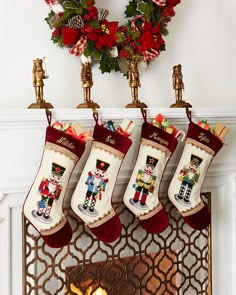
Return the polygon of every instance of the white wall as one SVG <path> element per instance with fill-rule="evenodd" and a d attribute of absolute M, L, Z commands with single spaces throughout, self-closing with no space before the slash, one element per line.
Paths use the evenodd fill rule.
<path fill-rule="evenodd" d="M 174 64 L 182 63 L 185 86 L 184 98 L 190 102 L 194 107 L 227 106 L 236 106 L 236 92 L 234 71 L 236 67 L 236 39 L 234 34 L 236 26 L 236 21 L 233 15 L 236 10 L 236 0 L 221 1 L 217 0 L 183 0 L 176 8 L 176 14 L 169 26 L 170 33 L 166 40 L 166 52 L 162 52 L 159 58 L 153 63 L 141 75 L 141 81 L 142 87 L 139 92 L 139 99 L 147 103 L 149 107 L 167 107 L 174 102 L 174 92 L 172 88 L 172 68 Z M 1 66 L 1 90 L 0 109 L 12 108 L 21 109 L 27 108 L 35 100 L 31 74 L 32 70 L 32 59 L 46 57 L 47 67 L 50 78 L 45 83 L 45 99 L 51 102 L 55 108 L 73 108 L 83 101 L 80 77 L 80 63 L 77 58 L 69 54 L 66 49 L 60 49 L 50 41 L 51 35 L 50 29 L 44 20 L 50 10 L 43 0 L 1 1 L 1 16 L 0 20 L 1 34 L 0 60 Z M 92 92 L 93 98 L 102 107 L 113 108 L 123 108 L 130 100 L 130 91 L 126 79 L 119 73 L 103 74 L 95 67 L 93 71 L 94 81 Z M 97 0 L 98 5 L 111 10 L 111 19 L 122 19 L 122 12 L 129 0 L 111 1 Z"/>

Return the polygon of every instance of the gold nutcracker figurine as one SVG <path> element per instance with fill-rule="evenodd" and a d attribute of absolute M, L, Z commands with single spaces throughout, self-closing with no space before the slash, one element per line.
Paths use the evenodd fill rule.
<path fill-rule="evenodd" d="M 33 61 L 33 68 L 32 72 L 33 80 L 33 85 L 35 89 L 36 103 L 32 103 L 28 108 L 39 109 L 46 109 L 53 108 L 53 107 L 50 103 L 46 102 L 45 101 L 43 97 L 43 90 L 44 84 L 43 79 L 47 79 L 49 77 L 45 71 L 46 70 L 46 63 L 45 66 L 45 70 L 43 68 L 43 60 L 38 58 L 34 60 Z M 45 63 L 45 58 L 44 61 Z"/>
<path fill-rule="evenodd" d="M 132 103 L 128 103 L 130 104 L 126 105 L 126 108 L 146 108 L 147 106 L 146 104 L 139 101 L 138 96 L 138 88 L 141 87 L 140 78 L 139 80 L 138 62 L 135 60 L 134 60 L 129 63 L 128 72 L 129 87 L 131 88 Z"/>
<path fill-rule="evenodd" d="M 84 99 L 84 103 L 79 104 L 77 107 L 78 108 L 99 108 L 100 106 L 96 103 L 91 100 L 91 87 L 93 86 L 93 82 L 91 64 L 88 62 L 84 62 L 86 63 L 82 63 L 81 74 L 81 78 L 83 90 Z"/>
<path fill-rule="evenodd" d="M 184 89 L 183 77 L 182 72 L 182 67 L 180 64 L 173 66 L 173 72 L 172 76 L 173 80 L 173 87 L 175 91 L 175 93 L 176 103 L 172 104 L 170 107 L 176 108 L 191 107 L 191 106 L 192 105 L 187 102 L 183 101 L 182 97 L 182 93 Z"/>

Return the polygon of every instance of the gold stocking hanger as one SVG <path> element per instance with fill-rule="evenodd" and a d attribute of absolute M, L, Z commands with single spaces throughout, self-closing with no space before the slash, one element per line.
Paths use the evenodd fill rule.
<path fill-rule="evenodd" d="M 131 90 L 132 103 L 127 104 L 126 107 L 127 108 L 140 108 L 142 109 L 147 107 L 147 105 L 139 100 L 138 97 L 138 88 L 141 87 L 140 79 L 139 77 L 138 62 L 135 60 L 134 60 L 129 63 L 128 72 L 129 88 L 130 86 Z"/>
<path fill-rule="evenodd" d="M 32 71 L 33 85 L 35 89 L 36 102 L 31 104 L 28 108 L 31 109 L 48 109 L 53 108 L 53 105 L 50 103 L 45 101 L 43 95 L 43 90 L 44 84 L 43 80 L 49 78 L 49 76 L 47 74 L 45 59 L 46 58 L 41 59 L 37 58 L 38 59 L 33 60 L 33 69 Z M 44 65 L 45 69 L 44 71 L 43 65 L 43 61 L 44 59 Z"/>
<path fill-rule="evenodd" d="M 182 94 L 184 90 L 184 85 L 182 72 L 182 68 L 181 64 L 180 64 L 173 66 L 173 72 L 172 76 L 173 80 L 173 87 L 175 91 L 175 96 L 176 102 L 169 107 L 173 108 L 187 108 L 192 107 L 192 105 L 182 99 Z"/>
<path fill-rule="evenodd" d="M 86 63 L 82 63 L 81 74 L 81 79 L 83 90 L 83 92 L 84 102 L 78 105 L 77 108 L 91 108 L 93 109 L 100 108 L 100 107 L 97 103 L 92 100 L 91 99 L 91 89 L 93 85 L 93 80 L 91 64 L 90 62 L 84 62 Z"/>

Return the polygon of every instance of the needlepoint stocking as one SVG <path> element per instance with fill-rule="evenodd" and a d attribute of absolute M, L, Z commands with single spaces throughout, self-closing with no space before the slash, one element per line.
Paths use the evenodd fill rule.
<path fill-rule="evenodd" d="M 85 142 L 69 134 L 73 130 L 70 125 L 67 133 L 57 129 L 62 129 L 62 125 L 58 122 L 53 126 L 48 126 L 46 130 L 46 134 L 44 150 L 40 166 L 38 172 L 24 203 L 23 210 L 25 216 L 34 227 L 36 228 L 47 245 L 54 248 L 62 247 L 68 243 L 72 236 L 72 230 L 69 222 L 63 212 L 63 202 L 65 194 L 71 174 L 76 164 L 81 157 L 85 149 Z"/>
<path fill-rule="evenodd" d="M 178 142 L 176 137 L 162 129 L 150 124 L 151 123 L 144 122 L 142 126 L 141 138 L 139 151 L 134 169 L 124 195 L 123 200 L 125 204 L 136 216 L 139 220 L 139 222 L 149 233 L 160 233 L 168 227 L 169 221 L 168 216 L 159 199 L 159 187 L 165 167 L 176 147 Z"/>
<path fill-rule="evenodd" d="M 186 222 L 188 224 L 193 228 L 199 230 L 206 228 L 210 224 L 211 218 L 207 205 L 203 201 L 200 194 L 203 182 L 208 169 L 213 159 L 223 145 L 222 141 L 208 130 L 205 130 L 201 127 L 191 121 L 190 122 L 188 129 L 187 137 L 184 149 L 176 170 L 169 187 L 168 191 L 168 195 L 171 201 L 175 206 Z"/>
<path fill-rule="evenodd" d="M 71 200 L 71 206 L 73 210 L 86 224 L 94 235 L 100 240 L 106 243 L 110 243 L 117 239 L 120 235 L 122 227 L 119 217 L 112 206 L 112 195 L 118 173 L 124 157 L 131 145 L 132 141 L 127 137 L 117 132 L 112 131 L 100 125 L 96 122 L 93 135 L 94 139 L 89 156 L 82 173 Z"/>

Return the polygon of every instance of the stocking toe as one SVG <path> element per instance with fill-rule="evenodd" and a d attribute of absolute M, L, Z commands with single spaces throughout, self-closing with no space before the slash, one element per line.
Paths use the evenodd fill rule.
<path fill-rule="evenodd" d="M 105 243 L 110 243 L 114 241 L 120 236 L 122 229 L 122 225 L 117 214 L 115 216 L 103 224 L 102 224 L 99 226 L 91 228 L 90 226 L 90 230 L 97 238 Z"/>
<path fill-rule="evenodd" d="M 149 233 L 156 234 L 158 234 L 162 232 L 168 227 L 169 223 L 169 219 L 167 214 L 164 208 L 163 207 L 160 211 L 153 216 L 147 219 L 139 220 L 140 223 L 142 227 L 146 229 Z"/>
<path fill-rule="evenodd" d="M 204 206 L 201 210 L 192 215 L 183 217 L 186 223 L 194 229 L 199 230 L 201 230 L 207 227 L 211 222 L 211 217 L 207 206 Z"/>
<path fill-rule="evenodd" d="M 58 231 L 57 232 L 50 235 L 42 235 L 42 237 L 45 243 L 49 246 L 53 248 L 59 248 L 63 247 L 69 243 L 72 237 L 72 235 L 73 233 L 69 222 L 67 220 L 67 223 Z"/>

